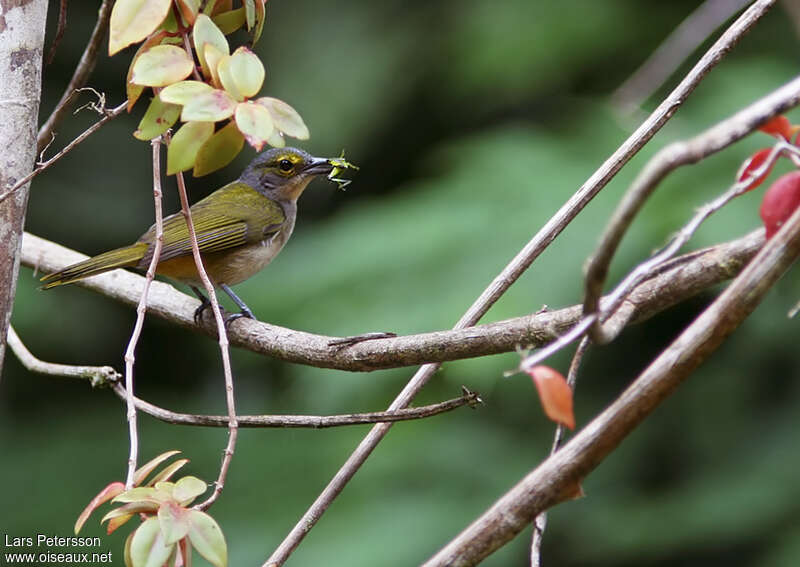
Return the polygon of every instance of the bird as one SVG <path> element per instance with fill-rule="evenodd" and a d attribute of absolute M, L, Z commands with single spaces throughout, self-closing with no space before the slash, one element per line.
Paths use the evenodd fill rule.
<path fill-rule="evenodd" d="M 255 157 L 236 181 L 223 186 L 190 207 L 192 222 L 205 269 L 213 285 L 224 291 L 240 309 L 239 313 L 226 314 L 225 325 L 241 317 L 255 319 L 253 312 L 230 288 L 256 274 L 268 265 L 282 249 L 292 234 L 297 216 L 297 200 L 313 178 L 323 175 L 340 184 L 347 182 L 334 176 L 346 168 L 358 169 L 341 158 L 319 158 L 297 148 L 285 147 L 266 150 Z M 212 304 L 199 288 L 203 285 L 196 270 L 187 223 L 181 212 L 163 218 L 163 240 L 156 273 L 188 285 L 202 302 L 194 314 L 195 323 L 200 323 L 203 311 Z M 132 244 L 102 253 L 41 278 L 43 290 L 71 283 L 118 268 L 147 269 L 154 255 L 156 231 L 154 224 Z"/>

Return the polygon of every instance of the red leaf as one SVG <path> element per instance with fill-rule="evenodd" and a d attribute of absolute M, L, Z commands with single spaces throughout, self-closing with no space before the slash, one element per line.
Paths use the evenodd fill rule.
<path fill-rule="evenodd" d="M 764 164 L 772 150 L 771 148 L 764 148 L 756 152 L 746 161 L 741 166 L 737 174 L 737 182 L 741 182 L 745 180 L 750 176 L 760 167 Z M 774 165 L 774 161 L 763 174 L 756 178 L 753 178 L 747 190 L 749 191 L 759 186 L 771 172 Z"/>
<path fill-rule="evenodd" d="M 780 115 L 774 117 L 763 124 L 759 128 L 759 130 L 769 135 L 789 141 L 793 133 L 793 129 L 791 124 L 785 116 Z"/>
<path fill-rule="evenodd" d="M 89 503 L 79 516 L 74 527 L 74 533 L 78 534 L 85 522 L 94 510 L 104 503 L 110 500 L 125 491 L 125 485 L 121 482 L 112 482 L 99 492 Z"/>
<path fill-rule="evenodd" d="M 766 192 L 761 204 L 760 215 L 766 229 L 766 238 L 771 238 L 800 205 L 800 171 L 795 171 L 779 177 Z"/>
<path fill-rule="evenodd" d="M 550 419 L 571 429 L 575 429 L 575 422 L 573 410 L 573 396 L 572 390 L 561 373 L 549 367 L 541 365 L 534 367 L 528 371 L 536 387 L 545 413 Z"/>

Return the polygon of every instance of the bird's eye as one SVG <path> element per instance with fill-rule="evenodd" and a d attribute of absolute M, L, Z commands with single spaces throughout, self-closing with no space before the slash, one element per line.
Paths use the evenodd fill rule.
<path fill-rule="evenodd" d="M 290 160 L 286 159 L 281 159 L 278 165 L 280 170 L 284 172 L 288 172 L 292 170 L 294 166 L 292 162 Z"/>

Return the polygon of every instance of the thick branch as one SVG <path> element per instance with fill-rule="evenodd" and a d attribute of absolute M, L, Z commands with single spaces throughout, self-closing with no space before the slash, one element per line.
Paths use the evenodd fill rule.
<path fill-rule="evenodd" d="M 366 341 L 344 349 L 329 346 L 334 337 L 313 334 L 246 319 L 236 321 L 229 329 L 231 344 L 287 361 L 321 367 L 355 371 L 365 371 L 482 356 L 512 351 L 519 346 L 536 347 L 546 344 L 565 332 L 581 318 L 580 305 L 467 328 Z M 755 253 L 763 242 L 763 231 L 759 230 L 738 240 L 689 254 L 669 261 L 659 270 L 657 276 L 641 284 L 607 324 L 642 321 L 669 307 L 734 276 Z M 214 336 L 216 329 L 213 323 L 193 324 L 193 313 L 200 303 L 165 283 L 156 281 L 152 285 L 149 297 L 149 308 L 153 314 L 178 325 Z M 26 232 L 23 240 L 22 261 L 27 266 L 46 272 L 56 271 L 87 257 Z M 144 278 L 121 269 L 77 283 L 135 307 L 141 294 Z"/>

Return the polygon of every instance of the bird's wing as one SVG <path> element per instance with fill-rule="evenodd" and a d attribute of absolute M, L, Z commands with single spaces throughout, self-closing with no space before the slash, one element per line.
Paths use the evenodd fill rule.
<path fill-rule="evenodd" d="M 279 231 L 285 219 L 283 209 L 275 202 L 267 199 L 243 184 L 232 183 L 219 191 L 236 191 L 235 198 L 226 200 L 223 213 L 219 212 L 218 201 L 202 200 L 191 207 L 192 219 L 200 251 L 204 253 L 217 252 L 260 241 Z M 182 213 L 176 213 L 165 218 L 163 222 L 163 244 L 159 261 L 164 261 L 177 257 L 192 254 L 191 243 L 188 228 Z M 151 244 L 155 241 L 155 227 L 151 227 L 139 240 Z M 152 257 L 153 245 L 139 264 L 146 265 Z"/>

